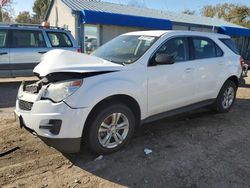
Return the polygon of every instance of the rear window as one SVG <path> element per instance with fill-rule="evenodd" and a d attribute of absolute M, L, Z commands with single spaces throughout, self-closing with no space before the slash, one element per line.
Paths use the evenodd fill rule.
<path fill-rule="evenodd" d="M 218 39 L 222 42 L 236 54 L 239 55 L 239 52 L 234 43 L 231 39 L 227 38 L 220 38 L 222 39 Z"/>
<path fill-rule="evenodd" d="M 50 42 L 52 47 L 71 47 L 73 46 L 71 41 L 69 37 L 66 33 L 58 32 L 47 32 Z"/>

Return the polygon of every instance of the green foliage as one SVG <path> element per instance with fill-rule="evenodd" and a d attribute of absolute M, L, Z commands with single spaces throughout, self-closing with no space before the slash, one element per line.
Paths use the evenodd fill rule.
<path fill-rule="evenodd" d="M 44 19 L 45 15 L 50 3 L 50 0 L 35 0 L 33 7 L 34 17 L 34 21 L 37 23 L 41 23 Z"/>
<path fill-rule="evenodd" d="M 12 20 L 11 10 L 12 8 L 11 6 L 13 2 L 12 0 L 8 0 L 8 1 L 7 3 L 3 5 L 4 6 L 0 8 L 0 22 L 11 22 Z"/>
<path fill-rule="evenodd" d="M 0 8 L 0 22 L 11 22 L 12 18 L 12 17 L 7 11 L 3 11 L 3 14 L 1 9 Z"/>
<path fill-rule="evenodd" d="M 15 21 L 18 23 L 33 23 L 34 22 L 32 17 L 28 11 L 22 11 L 24 12 L 20 12 L 18 16 L 16 17 Z"/>
<path fill-rule="evenodd" d="M 222 18 L 229 22 L 230 22 L 250 28 L 250 7 L 244 5 L 232 4 L 226 3 L 222 3 L 224 4 L 218 4 L 214 6 L 210 5 L 204 6 L 201 12 L 202 15 L 208 17 L 215 17 Z"/>

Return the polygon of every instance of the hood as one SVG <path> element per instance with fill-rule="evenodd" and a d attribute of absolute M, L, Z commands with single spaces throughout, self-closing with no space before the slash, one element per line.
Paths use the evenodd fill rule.
<path fill-rule="evenodd" d="M 116 64 L 106 60 L 93 56 L 85 54 L 69 51 L 64 50 L 60 50 L 56 49 L 58 50 L 52 50 L 43 55 L 41 62 L 34 68 L 33 72 L 37 74 L 41 77 L 43 77 L 49 74 L 54 73 L 61 73 L 65 72 L 70 73 L 90 73 L 97 72 L 116 71 L 120 70 L 125 66 L 117 64 Z"/>

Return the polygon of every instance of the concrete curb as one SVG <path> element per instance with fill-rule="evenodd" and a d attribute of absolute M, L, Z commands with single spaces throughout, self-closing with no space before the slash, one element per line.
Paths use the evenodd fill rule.
<path fill-rule="evenodd" d="M 9 83 L 22 82 L 23 80 L 26 81 L 37 81 L 38 79 L 38 78 L 34 76 L 32 77 L 22 77 L 8 78 L 0 78 L 0 83 Z"/>

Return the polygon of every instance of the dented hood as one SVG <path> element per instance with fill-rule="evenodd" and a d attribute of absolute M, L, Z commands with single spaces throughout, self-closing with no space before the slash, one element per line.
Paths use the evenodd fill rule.
<path fill-rule="evenodd" d="M 58 50 L 52 50 L 46 53 L 42 58 L 41 62 L 37 65 L 33 71 L 33 72 L 38 74 L 41 78 L 49 74 L 54 73 L 61 73 L 65 72 L 72 73 L 88 73 L 95 72 L 116 71 L 120 70 L 125 66 L 117 64 L 116 64 L 106 60 L 93 56 L 85 54 L 79 53 L 64 50 L 60 50 L 56 49 Z"/>

